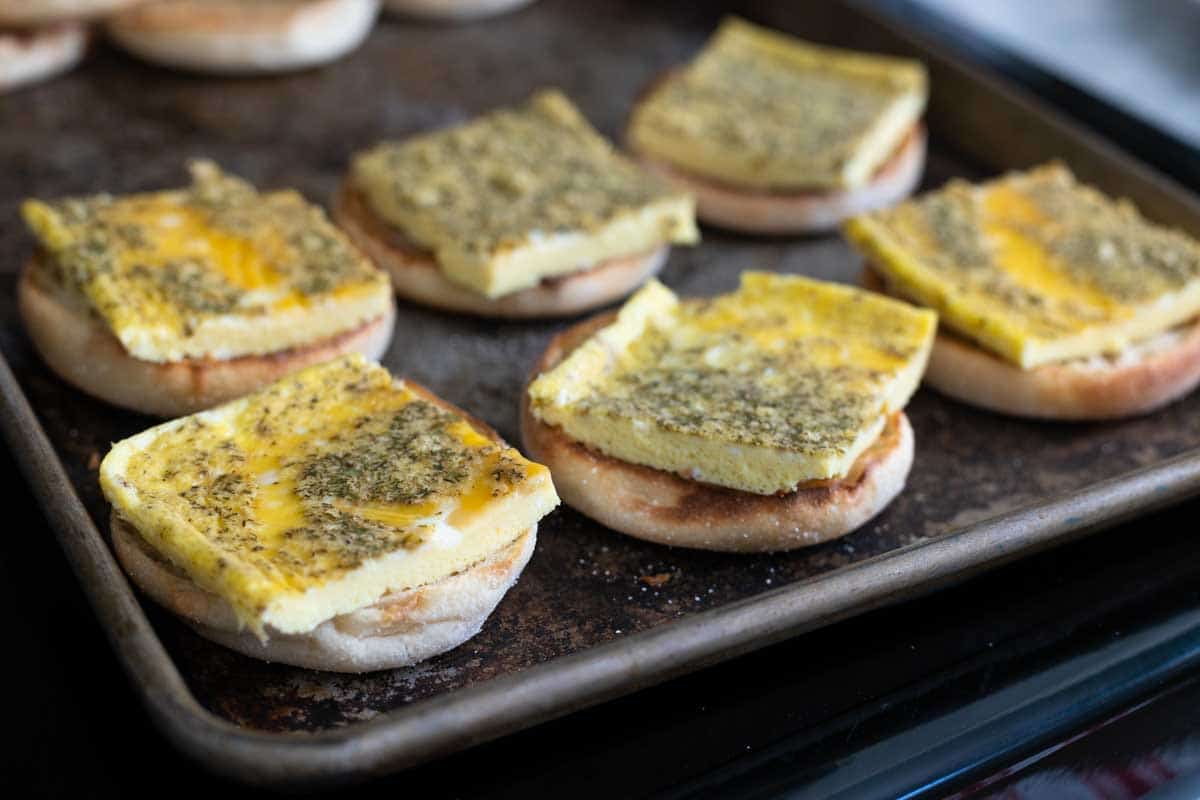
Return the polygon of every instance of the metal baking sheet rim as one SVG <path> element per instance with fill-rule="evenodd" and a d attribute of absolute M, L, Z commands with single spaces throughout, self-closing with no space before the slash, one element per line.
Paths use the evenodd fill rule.
<path fill-rule="evenodd" d="M 1022 556 L 1112 525 L 1132 516 L 1200 494 L 1200 450 L 1189 451 L 1149 467 L 977 523 L 937 539 L 917 543 L 841 569 L 466 688 L 391 711 L 374 720 L 316 733 L 266 733 L 243 729 L 203 708 L 195 699 L 153 629 L 131 587 L 73 487 L 6 359 L 0 354 L 0 426 L 125 669 L 156 723 L 185 754 L 217 773 L 255 784 L 340 783 L 389 772 L 469 747 L 871 609 L 938 588 Z M 1167 180 L 1126 157 L 1115 148 L 993 79 L 938 55 L 991 92 L 1037 116 L 1057 134 L 1072 138 L 1100 162 L 1114 162 L 1125 174 L 1192 206 Z M 939 50 L 890 29 L 897 39 L 924 50 Z M 856 8 L 856 12 L 885 29 L 893 27 Z"/>

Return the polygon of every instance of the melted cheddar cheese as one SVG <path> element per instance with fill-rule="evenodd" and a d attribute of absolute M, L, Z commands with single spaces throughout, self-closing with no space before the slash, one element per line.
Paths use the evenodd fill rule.
<path fill-rule="evenodd" d="M 446 278 L 492 299 L 534 286 L 545 279 L 587 269 L 605 260 L 647 252 L 667 243 L 693 243 L 698 240 L 692 198 L 669 190 L 612 149 L 562 93 L 543 90 L 521 107 L 494 111 L 468 124 L 394 143 L 384 143 L 354 158 L 351 180 L 376 215 L 432 254 Z"/>
<path fill-rule="evenodd" d="M 387 313 L 392 301 L 387 277 L 364 259 L 318 209 L 292 190 L 260 194 L 243 181 L 226 175 L 210 162 L 192 164 L 193 184 L 189 189 L 116 197 L 104 195 L 47 202 L 31 200 L 23 205 L 24 218 L 38 239 L 43 255 L 35 262 L 39 279 L 48 281 L 80 300 L 106 325 L 134 358 L 157 362 L 267 354 L 313 343 L 354 329 Z"/>
<path fill-rule="evenodd" d="M 937 310 L 947 327 L 1023 368 L 1120 352 L 1200 314 L 1200 243 L 1179 231 L 1150 224 L 1128 202 L 1115 201 L 1077 182 L 1064 166 L 1052 164 L 975 186 L 959 181 L 895 207 L 858 217 L 846 224 L 847 237 L 869 256 L 870 263 L 895 293 Z"/>
<path fill-rule="evenodd" d="M 633 110 L 628 139 L 637 150 L 694 174 L 735 185 L 767 190 L 812 190 L 853 188 L 865 184 L 892 155 L 921 116 L 927 97 L 927 77 L 919 62 L 820 47 L 729 17 L 691 63 L 666 79 Z"/>
<path fill-rule="evenodd" d="M 304 632 L 333 617 L 375 603 L 384 593 L 432 582 L 469 567 L 512 543 L 558 503 L 548 470 L 477 430 L 470 421 L 428 400 L 358 355 L 302 370 L 257 393 L 221 407 L 160 425 L 115 445 L 101 465 L 101 487 L 118 515 L 130 523 L 151 547 L 182 569 L 198 584 L 228 601 L 244 624 L 263 635 L 266 626 L 285 633 Z"/>
<path fill-rule="evenodd" d="M 886 417 L 906 404 L 923 374 L 936 325 L 936 315 L 859 289 L 804 278 L 744 272 L 739 290 L 711 300 L 681 300 L 658 282 L 649 283 L 624 305 L 614 323 L 598 332 L 553 369 L 537 377 L 529 389 L 532 411 L 540 421 L 560 427 L 570 437 L 618 459 L 676 473 L 695 480 L 761 494 L 791 491 L 805 481 L 842 477 L 882 431 Z"/>

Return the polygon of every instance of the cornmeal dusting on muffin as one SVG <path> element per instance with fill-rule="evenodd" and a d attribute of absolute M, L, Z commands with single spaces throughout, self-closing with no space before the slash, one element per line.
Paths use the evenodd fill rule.
<path fill-rule="evenodd" d="M 661 284 L 651 283 L 628 302 L 616 320 L 530 386 L 532 411 L 544 423 L 560 426 L 567 435 L 612 456 L 720 485 L 763 494 L 792 490 L 801 482 L 843 476 L 882 430 L 886 417 L 904 406 L 923 372 L 936 322 L 935 314 L 856 289 L 798 277 L 746 272 L 738 291 L 709 300 L 678 300 Z"/>
<path fill-rule="evenodd" d="M 244 181 L 225 174 L 208 161 L 192 165 L 193 183 L 188 189 L 116 197 L 108 194 L 46 202 L 31 200 L 23 205 L 23 214 L 43 250 L 35 262 L 36 277 L 79 298 L 108 326 L 132 356 L 151 361 L 173 361 L 188 358 L 227 358 L 280 351 L 349 331 L 386 313 L 391 303 L 388 278 L 362 257 L 318 208 L 291 191 L 260 193 Z"/>
<path fill-rule="evenodd" d="M 1064 166 L 1050 165 L 978 185 L 955 180 L 940 190 L 886 210 L 864 215 L 848 224 L 847 233 L 871 258 L 871 266 L 897 293 L 937 309 L 949 327 L 1022 367 L 1118 352 L 1140 340 L 1151 337 L 1200 314 L 1200 243 L 1182 232 L 1148 223 L 1129 202 L 1111 200 L 1092 188 L 1079 184 Z"/>
<path fill-rule="evenodd" d="M 512 542 L 557 502 L 546 469 L 478 430 L 469 420 L 443 408 L 393 380 L 384 369 L 353 356 L 302 371 L 246 399 L 156 428 L 118 445 L 101 466 L 102 486 L 119 514 L 131 522 L 153 547 L 187 570 L 194 580 L 228 599 L 249 623 L 264 619 L 284 631 L 292 617 L 272 604 L 298 602 L 376 571 L 382 561 L 394 562 L 380 585 L 378 574 L 368 582 L 374 591 L 407 588 L 465 568 Z M 330 614 L 307 611 L 297 614 L 292 626 L 313 625 Z"/>
<path fill-rule="evenodd" d="M 669 242 L 692 243 L 698 239 L 690 197 L 672 191 L 613 150 L 561 93 L 543 90 L 520 107 L 495 111 L 467 124 L 398 142 L 382 144 L 354 159 L 352 185 L 363 192 L 373 212 L 419 246 L 429 250 L 450 280 L 493 298 L 532 286 L 545 278 L 582 270 L 606 259 L 643 253 Z"/>
<path fill-rule="evenodd" d="M 630 127 L 630 140 L 638 150 L 693 173 L 736 185 L 767 189 L 835 189 L 862 186 L 897 149 L 919 119 L 927 94 L 925 70 L 916 62 L 820 47 L 729 17 L 691 64 L 666 78 L 634 111 Z"/>

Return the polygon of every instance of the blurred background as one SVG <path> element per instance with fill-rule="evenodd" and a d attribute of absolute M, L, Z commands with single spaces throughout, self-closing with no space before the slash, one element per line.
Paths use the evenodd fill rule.
<path fill-rule="evenodd" d="M 1200 146 L 1200 3 L 1190 0 L 898 0 L 876 0 L 876 5 L 895 15 L 941 15 L 948 23 L 966 28 L 998 49 L 1006 49 L 1029 60 L 1031 64 L 1110 103 L 1121 105 L 1136 117 L 1195 146 Z"/>

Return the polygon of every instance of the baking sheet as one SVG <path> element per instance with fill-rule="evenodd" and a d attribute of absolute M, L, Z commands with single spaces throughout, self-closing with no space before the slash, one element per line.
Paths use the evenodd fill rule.
<path fill-rule="evenodd" d="M 376 141 L 458 121 L 547 85 L 562 86 L 601 130 L 615 138 L 641 85 L 700 46 L 723 10 L 714 5 L 582 4 L 544 0 L 523 12 L 479 25 L 447 27 L 385 21 L 354 57 L 328 68 L 289 77 L 235 81 L 198 78 L 146 67 L 104 49 L 68 79 L 7 98 L 0 107 L 0 157 L 12 167 L 0 189 L 1 349 L 19 388 L 0 370 L 5 433 L 18 452 L 85 587 L 151 712 L 178 745 L 213 768 L 253 781 L 336 779 L 392 769 L 496 735 L 950 580 L 1149 507 L 1180 499 L 1200 488 L 1200 393 L 1150 417 L 1117 424 L 1061 425 L 1006 419 L 920 391 L 908 409 L 917 437 L 916 461 L 905 492 L 876 520 L 842 540 L 791 554 L 736 556 L 668 549 L 618 535 L 563 507 L 542 522 L 535 558 L 475 639 L 417 667 L 353 677 L 261 663 L 209 643 L 151 603 L 136 601 L 105 549 L 108 511 L 96 483 L 96 467 L 111 442 L 146 428 L 153 420 L 107 407 L 66 386 L 38 363 L 19 327 L 14 301 L 16 273 L 32 246 L 15 216 L 21 197 L 149 189 L 182 183 L 185 158 L 206 156 L 266 187 L 294 186 L 315 200 L 329 200 L 351 152 Z M 1095 141 L 927 52 L 935 73 L 927 188 L 954 176 L 976 178 L 1056 154 L 1110 191 L 1133 196 L 1152 217 L 1200 230 L 1195 201 Z M 383 363 L 479 416 L 516 443 L 518 398 L 528 368 L 563 322 L 519 323 L 472 319 L 401 304 L 395 340 Z M 708 295 L 733 289 L 743 269 L 763 269 L 853 281 L 861 263 L 838 237 L 755 239 L 706 229 L 700 248 L 675 248 L 660 278 L 682 295 Z M 852 9 L 836 6 L 815 19 L 751 5 L 752 15 L 836 43 L 902 51 L 915 46 Z M 50 449 L 46 451 L 29 409 L 44 429 Z"/>

